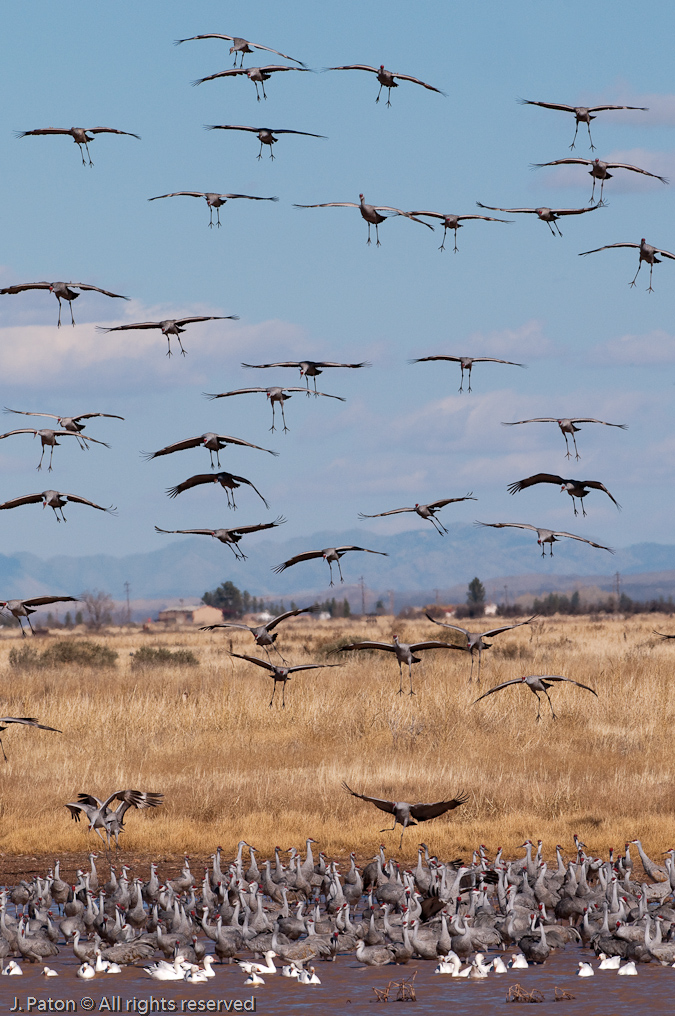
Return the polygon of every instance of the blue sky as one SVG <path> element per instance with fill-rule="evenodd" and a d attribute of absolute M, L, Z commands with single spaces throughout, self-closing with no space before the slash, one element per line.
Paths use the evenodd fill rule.
<path fill-rule="evenodd" d="M 628 287 L 638 265 L 637 250 L 615 250 L 581 259 L 577 254 L 606 243 L 641 240 L 674 250 L 673 186 L 618 172 L 605 189 L 606 208 L 561 222 L 562 240 L 533 216 L 513 216 L 513 224 L 469 223 L 459 231 L 459 253 L 438 250 L 442 235 L 400 218 L 382 224 L 380 248 L 366 246 L 366 226 L 355 209 L 296 210 L 292 204 L 350 200 L 459 213 L 477 212 L 475 205 L 583 207 L 590 196 L 590 179 L 582 167 L 530 170 L 530 164 L 568 156 L 575 120 L 567 114 L 516 104 L 517 97 L 571 103 L 615 102 L 650 107 L 650 113 L 601 113 L 592 128 L 598 157 L 632 162 L 675 180 L 675 94 L 671 70 L 675 14 L 671 4 L 498 2 L 258 2 L 91 3 L 4 0 L 1 121 L 1 285 L 46 279 L 88 282 L 130 296 L 128 304 L 85 293 L 74 304 L 77 327 L 56 329 L 57 303 L 47 292 L 0 297 L 2 405 L 64 414 L 98 411 L 122 414 L 127 421 L 92 421 L 86 432 L 113 445 L 81 453 L 73 441 L 56 450 L 54 473 L 35 473 L 40 447 L 27 435 L 0 442 L 1 500 L 53 486 L 119 508 L 118 518 L 72 506 L 66 527 L 35 505 L 1 514 L 0 549 L 50 554 L 132 553 L 177 539 L 155 535 L 154 524 L 167 529 L 235 525 L 219 490 L 202 488 L 169 501 L 163 489 L 208 468 L 207 453 L 196 449 L 147 464 L 138 454 L 211 429 L 280 451 L 279 459 L 250 450 L 225 451 L 222 467 L 250 478 L 271 502 L 270 512 L 252 495 L 239 497 L 238 524 L 288 517 L 283 537 L 354 528 L 358 515 L 473 491 L 479 502 L 446 510 L 443 521 L 523 521 L 570 530 L 615 547 L 648 540 L 672 542 L 675 263 L 655 266 L 653 295 L 643 266 L 635 290 Z M 270 412 L 262 394 L 209 403 L 200 393 L 257 385 L 300 383 L 295 371 L 244 371 L 239 363 L 302 358 L 373 361 L 371 370 L 324 372 L 319 387 L 348 401 L 293 399 L 286 405 L 290 434 L 269 434 Z M 174 39 L 209 32 L 235 33 L 299 57 L 318 73 L 276 75 L 260 104 L 248 79 L 225 79 L 191 87 L 190 81 L 233 65 L 227 43 L 214 40 L 173 45 Z M 166 341 L 157 333 L 98 334 L 94 326 L 193 313 L 238 314 L 241 321 L 194 326 L 185 336 L 186 357 L 165 357 Z M 510 497 L 506 484 L 540 470 L 603 481 L 624 507 L 621 515 L 602 493 L 588 496 L 588 519 L 574 520 L 569 499 L 547 484 Z M 582 460 L 569 465 L 555 425 L 503 428 L 500 422 L 542 415 L 588 415 L 630 426 L 627 432 L 587 425 L 578 438 Z M 91 146 L 94 169 L 85 168 L 70 138 L 14 137 L 12 131 L 75 125 L 118 127 L 143 138 L 99 136 Z M 446 98 L 403 81 L 388 107 L 374 102 L 378 86 L 373 74 L 320 70 L 356 61 L 418 76 L 448 93 Z M 148 203 L 151 196 L 186 188 L 279 196 L 279 203 L 234 201 L 221 210 L 222 229 L 209 230 L 206 204 L 186 197 Z M 407 364 L 408 358 L 443 353 L 491 355 L 527 363 L 528 369 L 478 364 L 471 393 L 460 394 L 457 365 Z M 327 135 L 327 140 L 286 136 L 258 163 L 255 136 L 202 129 L 218 122 L 289 128 Z M 374 534 L 419 525 L 414 516 L 372 522 Z M 591 157 L 582 127 L 574 155 Z M 246 67 L 277 58 L 246 56 Z M 23 418 L 6 416 L 7 431 Z"/>

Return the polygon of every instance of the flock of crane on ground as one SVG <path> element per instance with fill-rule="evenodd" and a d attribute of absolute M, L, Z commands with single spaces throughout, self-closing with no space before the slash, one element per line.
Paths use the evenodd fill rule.
<path fill-rule="evenodd" d="M 557 866 L 550 868 L 543 858 L 542 843 L 524 842 L 525 857 L 506 861 L 501 847 L 493 859 L 482 844 L 467 864 L 460 857 L 444 863 L 421 842 L 416 866 L 402 871 L 398 861 L 386 858 L 384 844 L 372 861 L 360 868 L 352 851 L 347 871 L 321 851 L 315 861 L 309 836 L 304 860 L 295 846 L 258 865 L 257 849 L 242 839 L 233 860 L 224 866 L 219 846 L 201 880 L 193 875 L 187 855 L 178 878 L 159 880 L 157 863 L 151 863 L 149 881 L 129 877 L 130 867 L 110 865 L 110 881 L 99 881 L 95 853 L 89 854 L 90 870 L 78 870 L 75 885 L 61 879 L 59 860 L 49 872 L 0 892 L 0 971 L 8 976 L 22 975 L 21 963 L 52 963 L 63 941 L 81 965 L 76 975 L 84 979 L 121 972 L 123 966 L 147 964 L 142 971 L 153 979 L 204 983 L 215 975 L 214 962 L 234 964 L 248 977 L 244 985 L 264 985 L 266 976 L 279 974 L 305 984 L 322 984 L 312 963 L 353 956 L 364 968 L 423 961 L 437 964 L 432 973 L 475 980 L 543 964 L 552 955 L 567 948 L 583 950 L 576 974 L 583 978 L 607 971 L 635 976 L 643 963 L 675 967 L 675 911 L 671 905 L 675 884 L 675 850 L 668 851 L 663 866 L 648 858 L 639 839 L 626 843 L 624 856 L 596 857 L 575 834 L 575 851 L 566 859 L 564 847 L 556 845 Z M 82 809 L 97 829 L 119 834 L 125 809 L 160 805 L 161 797 L 128 790 L 113 795 L 104 803 L 85 795 L 68 807 L 76 818 Z M 460 807 L 466 797 L 430 804 L 410 804 L 363 797 L 344 785 L 349 793 L 394 816 L 394 824 L 415 825 Z M 638 870 L 629 850 L 636 845 L 642 871 Z M 62 976 L 53 967 L 43 966 L 45 977 Z M 108 808 L 116 798 L 123 802 L 115 813 Z M 150 963 L 159 952 L 165 959 Z"/>

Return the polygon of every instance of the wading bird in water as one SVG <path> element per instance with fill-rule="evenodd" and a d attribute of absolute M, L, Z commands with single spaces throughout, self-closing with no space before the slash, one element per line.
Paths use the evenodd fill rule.
<path fill-rule="evenodd" d="M 341 547 L 327 548 L 322 550 L 312 551 L 299 554 L 273 568 L 273 572 L 279 574 L 288 568 L 298 563 L 309 560 L 323 558 L 329 564 L 330 574 L 330 587 L 334 585 L 332 574 L 332 563 L 336 563 L 340 576 L 340 580 L 343 584 L 344 580 L 341 570 L 340 559 L 346 552 L 355 551 L 366 552 L 385 556 L 389 555 L 385 552 L 380 552 L 353 545 L 339 546 Z"/>
<path fill-rule="evenodd" d="M 452 645 L 451 648 L 469 652 L 471 657 L 471 668 L 469 681 L 471 684 L 474 660 L 474 652 L 478 651 L 478 664 L 477 683 L 480 683 L 480 675 L 482 651 L 491 648 L 491 644 L 483 643 L 484 637 L 494 637 L 503 632 L 532 622 L 538 615 L 534 615 L 525 621 L 510 625 L 503 626 L 478 633 L 469 631 L 459 626 L 438 621 L 426 613 L 427 618 L 435 624 L 462 633 L 466 639 L 466 645 L 462 646 Z"/>
<path fill-rule="evenodd" d="M 88 447 L 88 442 L 96 443 L 104 446 L 108 448 L 111 447 L 107 443 L 72 431 L 47 429 L 20 428 L 0 435 L 0 440 L 16 435 L 23 434 L 29 434 L 40 437 L 42 448 L 42 453 L 36 470 L 41 471 L 45 450 L 48 446 L 50 450 L 49 464 L 48 471 L 52 471 L 52 463 L 53 449 L 60 444 L 56 439 L 59 437 L 71 436 L 77 438 L 81 448 Z"/>
<path fill-rule="evenodd" d="M 204 129 L 211 130 L 236 130 L 248 132 L 256 134 L 260 143 L 260 149 L 257 159 L 261 161 L 262 157 L 263 145 L 269 146 L 269 155 L 270 159 L 274 160 L 272 147 L 279 139 L 273 135 L 290 134 L 326 139 L 326 137 L 321 135 L 289 129 L 275 129 L 264 127 L 258 128 L 249 126 L 237 125 L 206 125 Z"/>
<path fill-rule="evenodd" d="M 575 435 L 581 428 L 575 425 L 579 423 L 595 423 L 622 429 L 628 429 L 626 425 L 615 424 L 593 418 L 534 418 L 525 420 L 510 422 L 503 422 L 502 425 L 507 426 L 512 426 L 530 423 L 540 422 L 557 423 L 565 440 L 566 446 L 566 456 L 569 460 L 571 456 L 568 443 L 568 434 L 572 437 L 575 450 L 576 460 L 580 458 L 576 444 Z"/>
<path fill-rule="evenodd" d="M 205 199 L 210 212 L 210 217 L 209 228 L 213 227 L 212 213 L 214 208 L 217 210 L 217 227 L 220 228 L 221 224 L 219 216 L 219 208 L 226 204 L 227 200 L 238 199 L 246 199 L 260 201 L 268 201 L 277 202 L 279 197 L 261 197 L 235 193 L 223 194 L 212 192 L 192 192 L 184 191 L 182 192 L 174 192 L 150 198 L 147 200 L 151 201 L 178 196 L 188 196 Z"/>
<path fill-rule="evenodd" d="M 516 366 L 526 369 L 527 365 L 499 359 L 491 357 L 473 357 L 442 355 L 437 355 L 413 359 L 408 362 L 412 364 L 421 362 L 438 361 L 446 361 L 459 363 L 461 368 L 461 379 L 459 392 L 463 392 L 463 387 L 464 371 L 466 370 L 468 374 L 468 392 L 472 392 L 471 385 L 471 373 L 473 365 L 477 362 L 493 362 Z"/>
<path fill-rule="evenodd" d="M 558 218 L 569 215 L 578 215 L 595 210 L 603 206 L 599 203 L 593 206 L 576 209 L 553 209 L 543 206 L 535 208 L 504 208 L 492 206 L 487 206 L 479 202 L 475 202 L 479 207 L 490 210 L 496 210 L 511 214 L 523 213 L 526 214 L 535 214 L 548 225 L 552 235 L 556 236 L 556 229 L 558 235 L 562 238 L 562 233 L 557 223 Z"/>
<path fill-rule="evenodd" d="M 235 37 L 223 34 L 212 33 L 208 33 L 189 38 L 176 40 L 174 45 L 179 45 L 187 41 L 192 41 L 208 39 L 216 39 L 230 41 L 233 43 L 229 50 L 230 55 L 234 53 L 235 57 L 234 65 L 236 68 L 237 62 L 237 54 L 241 54 L 241 67 L 243 63 L 244 54 L 251 54 L 254 49 L 258 49 L 273 53 L 283 58 L 298 64 L 303 67 L 305 66 L 303 62 L 272 48 L 259 44 L 254 43 L 240 37 Z"/>
<path fill-rule="evenodd" d="M 598 159 L 592 160 L 577 158 L 566 158 L 541 164 L 532 164 L 532 168 L 541 168 L 560 165 L 583 165 L 591 167 L 589 174 L 593 179 L 592 195 L 589 200 L 593 202 L 596 183 L 599 179 L 601 185 L 599 202 L 603 204 L 603 190 L 605 181 L 611 179 L 613 174 L 609 173 L 608 169 L 622 169 L 651 177 L 657 179 L 664 184 L 668 184 L 668 179 L 635 166 L 628 164 L 607 162 Z"/>
<path fill-rule="evenodd" d="M 128 324 L 112 327 L 97 326 L 97 331 L 105 333 L 132 330 L 160 329 L 163 335 L 167 338 L 168 346 L 167 356 L 171 357 L 170 338 L 173 334 L 177 340 L 181 351 L 181 355 L 185 356 L 186 352 L 182 345 L 180 336 L 185 330 L 187 324 L 216 320 L 239 320 L 239 315 L 230 315 L 228 316 L 193 316 L 176 319 L 168 319 L 156 322 L 152 321 Z"/>
<path fill-rule="evenodd" d="M 23 600 L 16 599 L 8 601 L 0 601 L 0 608 L 8 611 L 18 620 L 23 638 L 25 635 L 25 630 L 21 621 L 21 617 L 25 617 L 32 633 L 35 634 L 30 619 L 30 614 L 35 613 L 38 607 L 58 602 L 78 602 L 78 598 L 70 596 L 41 596 Z"/>
<path fill-rule="evenodd" d="M 348 363 L 343 363 L 324 361 L 287 361 L 265 364 L 255 364 L 241 363 L 242 367 L 254 369 L 283 368 L 294 368 L 299 369 L 301 377 L 306 377 L 306 392 L 310 394 L 309 383 L 309 377 L 314 378 L 314 393 L 318 394 L 316 388 L 316 378 L 327 368 L 346 368 L 355 369 L 373 366 L 370 362 Z"/>
<path fill-rule="evenodd" d="M 166 534 L 186 534 L 205 535 L 213 537 L 230 548 L 237 560 L 246 560 L 247 556 L 239 549 L 237 545 L 244 535 L 276 527 L 286 522 L 284 516 L 280 516 L 273 522 L 254 525 L 217 529 L 164 530 L 155 525 L 155 532 Z"/>
<path fill-rule="evenodd" d="M 464 804 L 469 800 L 468 795 L 462 792 L 454 799 L 432 803 L 422 803 L 410 804 L 406 802 L 397 802 L 367 796 L 354 791 L 343 781 L 342 786 L 351 795 L 374 805 L 379 809 L 394 816 L 394 827 L 380 830 L 381 831 L 394 831 L 398 823 L 403 826 L 399 849 L 402 847 L 403 834 L 409 825 L 415 826 L 419 823 L 435 818 Z"/>
<path fill-rule="evenodd" d="M 66 520 L 63 510 L 67 502 L 84 504 L 113 515 L 117 514 L 117 509 L 112 506 L 106 508 L 77 495 L 59 492 L 54 490 L 49 490 L 39 493 L 31 494 L 16 498 L 0 504 L 0 510 L 11 509 L 24 505 L 42 502 L 43 509 L 48 506 L 53 508 L 58 523 Z M 62 514 L 59 519 L 59 510 Z"/>
<path fill-rule="evenodd" d="M 380 215 L 380 212 L 388 212 L 395 216 L 401 216 L 424 225 L 433 230 L 432 226 L 420 219 L 415 218 L 412 214 L 391 206 L 375 206 L 365 203 L 363 192 L 359 195 L 360 203 L 348 202 L 335 202 L 307 205 L 295 203 L 294 207 L 300 208 L 350 207 L 359 209 L 362 218 L 367 222 L 368 228 L 367 246 L 371 244 L 371 225 L 375 225 L 376 235 L 376 245 L 380 246 L 378 227 L 390 215 Z"/>
<path fill-rule="evenodd" d="M 165 447 L 153 453 L 142 453 L 147 461 L 179 451 L 203 446 L 210 452 L 211 462 L 211 468 L 214 469 L 213 455 L 215 451 L 218 466 L 220 469 L 219 451 L 224 449 L 229 445 L 242 446 L 264 451 L 276 457 L 280 454 L 272 450 L 268 450 L 244 440 L 229 436 L 221 435 L 212 432 L 208 432 L 197 437 L 186 439 Z"/>
<path fill-rule="evenodd" d="M 406 664 L 409 669 L 410 690 L 409 694 L 414 695 L 412 684 L 412 665 L 422 661 L 413 654 L 432 649 L 448 649 L 459 648 L 445 642 L 437 641 L 427 641 L 410 644 L 400 642 L 398 635 L 394 634 L 392 643 L 367 641 L 345 645 L 331 652 L 338 652 L 368 650 L 375 650 L 393 653 L 397 659 L 400 675 L 400 683 L 399 694 L 403 694 L 402 679 L 402 665 Z"/>
<path fill-rule="evenodd" d="M 561 485 L 561 492 L 565 491 L 571 496 L 575 515 L 578 515 L 575 499 L 581 500 L 582 513 L 585 517 L 586 514 L 582 499 L 590 492 L 588 488 L 603 490 L 610 498 L 620 511 L 621 507 L 605 486 L 599 481 L 582 481 L 571 479 L 565 479 L 554 474 L 539 473 L 519 481 L 509 484 L 507 490 L 513 495 L 530 486 L 541 483 L 553 483 Z"/>
<path fill-rule="evenodd" d="M 240 622 L 227 622 L 201 627 L 199 631 L 212 631 L 220 628 L 245 630 L 250 632 L 256 644 L 265 650 L 269 658 L 268 648 L 274 648 L 284 663 L 286 662 L 274 643 L 278 637 L 278 633 L 272 630 L 285 619 L 307 613 L 315 613 L 320 610 L 320 606 L 314 605 L 304 608 L 298 608 L 282 613 L 265 624 L 256 626 L 250 626 Z"/>
<path fill-rule="evenodd" d="M 270 402 L 272 409 L 272 425 L 269 430 L 275 432 L 275 403 L 279 404 L 282 417 L 284 434 L 289 430 L 286 424 L 284 412 L 284 404 L 292 395 L 286 393 L 300 392 L 305 393 L 306 389 L 302 387 L 296 387 L 284 388 L 275 386 L 266 388 L 258 387 L 246 388 L 218 394 L 204 393 L 206 397 L 212 400 L 243 394 L 258 393 L 265 393 Z M 345 402 L 345 398 L 315 391 L 316 396 L 328 397 Z"/>
<path fill-rule="evenodd" d="M 61 733 L 63 731 L 38 723 L 37 718 L 23 717 L 0 717 L 0 734 L 6 730 L 8 725 L 13 723 L 25 725 L 44 730 Z M 4 760 L 7 761 L 7 759 L 2 742 L 2 738 L 0 738 L 0 748 L 2 751 Z"/>
<path fill-rule="evenodd" d="M 587 126 L 591 151 L 596 149 L 591 140 L 590 121 L 596 118 L 592 114 L 604 111 L 621 110 L 632 110 L 647 111 L 648 107 L 636 107 L 620 105 L 602 105 L 590 107 L 576 106 L 521 99 L 517 99 L 520 104 L 527 104 L 540 106 L 544 108 L 572 113 L 575 117 L 576 123 L 574 137 L 569 149 L 574 149 L 578 130 L 580 123 L 585 123 Z"/>
<path fill-rule="evenodd" d="M 105 842 L 99 830 L 104 830 L 107 840 L 107 846 L 110 847 L 110 837 L 114 836 L 117 847 L 119 834 L 124 831 L 123 823 L 124 817 L 129 808 L 143 809 L 160 806 L 163 802 L 163 794 L 130 790 L 122 790 L 109 796 L 104 802 L 92 795 L 79 793 L 77 802 L 64 805 L 70 810 L 73 819 L 78 822 L 82 813 L 89 821 L 89 831 L 93 831 Z M 118 799 L 121 803 L 115 811 L 108 806 Z"/>
<path fill-rule="evenodd" d="M 436 513 L 443 507 L 449 504 L 469 500 L 478 500 L 470 494 L 463 497 L 443 499 L 427 504 L 417 504 L 413 507 L 406 507 L 375 514 L 358 513 L 360 519 L 383 517 L 400 513 L 416 512 L 421 518 L 429 520 L 440 535 L 447 534 L 448 530 L 444 527 L 440 521 L 435 518 Z"/>
<path fill-rule="evenodd" d="M 245 76 L 254 83 L 258 102 L 261 98 L 258 85 L 262 88 L 262 98 L 267 99 L 264 83 L 269 80 L 273 73 L 293 71 L 300 72 L 310 72 L 309 67 L 295 67 L 280 65 L 267 65 L 262 67 L 240 68 L 235 68 L 215 73 L 192 82 L 193 87 L 222 77 Z"/>
<path fill-rule="evenodd" d="M 562 676 L 547 675 L 539 676 L 525 676 L 507 681 L 492 688 L 475 700 L 473 704 L 498 691 L 509 686 L 525 684 L 536 696 L 538 701 L 538 709 L 536 721 L 540 721 L 540 713 L 541 701 L 538 693 L 543 692 L 548 699 L 553 720 L 557 720 L 547 689 L 555 682 L 567 682 L 589 691 L 597 697 L 597 693 L 590 687 Z"/>
<path fill-rule="evenodd" d="M 669 252 L 663 249 L 656 248 L 646 242 L 645 238 L 641 238 L 640 244 L 628 242 L 623 242 L 606 245 L 602 247 L 581 253 L 579 256 L 583 256 L 604 250 L 615 248 L 633 248 L 639 250 L 639 261 L 638 268 L 634 277 L 629 286 L 633 288 L 636 284 L 636 280 L 642 265 L 643 261 L 649 264 L 650 268 L 649 285 L 647 291 L 653 293 L 652 280 L 653 265 L 661 263 L 660 259 L 655 256 L 658 254 L 669 259 L 675 260 L 675 254 Z"/>
<path fill-rule="evenodd" d="M 99 127 L 93 128 L 78 128 L 60 129 L 50 128 L 21 132 L 16 132 L 16 137 L 21 138 L 26 136 L 43 135 L 69 135 L 79 147 L 83 165 L 86 165 L 83 152 L 83 146 L 86 150 L 90 168 L 93 167 L 88 145 L 95 139 L 95 135 L 102 133 L 117 134 L 134 137 L 140 140 L 140 135 L 115 129 Z"/>
<path fill-rule="evenodd" d="M 71 312 L 71 324 L 75 324 L 73 315 L 72 302 L 81 295 L 73 290 L 78 289 L 85 291 L 96 291 L 108 297 L 128 300 L 131 298 L 113 293 L 92 285 L 68 282 L 38 282 L 34 283 L 18 284 L 0 289 L 0 295 L 11 295 L 30 290 L 48 290 L 54 294 L 59 304 L 59 311 L 57 328 L 61 326 L 61 300 L 67 301 Z"/>
<path fill-rule="evenodd" d="M 458 252 L 457 241 L 457 232 L 458 228 L 462 228 L 462 220 L 481 220 L 493 222 L 509 223 L 513 220 L 506 220 L 475 214 L 469 214 L 461 215 L 441 213 L 430 211 L 412 211 L 408 213 L 411 217 L 424 216 L 440 219 L 444 226 L 444 231 L 442 243 L 439 248 L 442 252 L 445 248 L 445 240 L 448 229 L 454 231 L 454 252 Z"/>
<path fill-rule="evenodd" d="M 542 557 L 545 557 L 545 545 L 549 543 L 551 558 L 553 554 L 552 546 L 554 542 L 558 542 L 559 537 L 569 538 L 586 543 L 596 548 L 606 550 L 612 554 L 616 553 L 612 549 L 576 535 L 562 531 L 554 531 L 540 527 L 522 523 L 487 523 L 477 522 L 476 525 L 495 528 L 514 528 L 527 529 L 536 532 L 538 537 L 536 542 L 542 547 Z"/>
<path fill-rule="evenodd" d="M 282 708 L 285 708 L 285 686 L 287 681 L 291 679 L 291 674 L 299 671 L 315 669 L 322 669 L 342 666 L 339 664 L 308 664 L 291 667 L 274 665 L 266 661 L 243 654 L 229 653 L 230 656 L 242 659 L 259 666 L 267 670 L 274 681 L 272 697 L 269 704 L 270 709 L 272 706 L 278 682 L 282 684 Z"/>
<path fill-rule="evenodd" d="M 328 70 L 360 70 L 374 73 L 377 77 L 380 87 L 375 102 L 379 104 L 382 88 L 388 89 L 387 107 L 391 106 L 391 89 L 398 87 L 397 83 L 395 79 L 403 80 L 418 84 L 426 89 L 445 96 L 446 94 L 439 89 L 421 80 L 409 75 L 392 72 L 385 69 L 384 65 L 380 65 L 379 68 L 360 64 L 329 67 Z"/>
<path fill-rule="evenodd" d="M 243 477 L 235 475 L 225 471 L 221 471 L 215 474 L 198 474 L 191 477 L 174 487 L 167 489 L 166 493 L 173 498 L 184 491 L 203 484 L 218 484 L 226 491 L 228 508 L 237 509 L 234 497 L 234 490 L 239 488 L 242 483 L 251 487 L 264 503 L 266 508 L 269 508 L 269 504 L 252 482 Z"/>

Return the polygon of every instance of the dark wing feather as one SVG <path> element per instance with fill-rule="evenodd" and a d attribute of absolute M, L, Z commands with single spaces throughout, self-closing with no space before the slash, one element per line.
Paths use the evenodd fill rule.
<path fill-rule="evenodd" d="M 411 806 L 410 811 L 412 817 L 419 821 L 425 821 L 437 817 L 462 805 L 469 800 L 468 794 L 460 793 L 457 797 L 451 800 L 426 804 L 421 802 Z"/>
<path fill-rule="evenodd" d="M 532 617 L 522 622 L 510 625 L 506 625 L 498 628 L 483 632 L 481 637 L 493 637 L 507 630 L 509 630 L 522 625 L 528 624 L 535 619 L 539 615 L 533 615 Z"/>
<path fill-rule="evenodd" d="M 620 510 L 621 506 L 619 504 L 604 485 L 599 481 L 583 481 L 583 486 L 595 489 L 599 489 L 605 492 Z"/>
<path fill-rule="evenodd" d="M 523 683 L 521 678 L 516 678 L 498 685 L 490 689 L 482 695 L 477 698 L 472 704 L 475 704 L 479 701 L 491 694 L 511 685 L 519 684 Z"/>
<path fill-rule="evenodd" d="M 572 683 L 579 687 L 592 692 L 597 698 L 597 692 L 593 689 L 581 683 L 565 677 L 557 675 L 542 675 L 542 680 L 544 681 L 561 682 Z"/>
<path fill-rule="evenodd" d="M 278 574 L 282 572 L 286 569 L 300 562 L 317 558 L 321 558 L 323 552 L 320 550 L 318 551 L 307 552 L 297 555 L 277 566 L 273 567 L 273 571 Z"/>
<path fill-rule="evenodd" d="M 57 602 L 79 602 L 79 599 L 71 596 L 42 596 L 29 599 L 23 601 L 24 605 L 29 606 L 39 606 Z"/>
<path fill-rule="evenodd" d="M 316 605 L 287 611 L 279 615 L 265 625 L 266 631 L 271 631 L 278 624 L 286 618 L 299 615 L 303 613 L 313 613 L 319 611 L 320 607 Z"/>
<path fill-rule="evenodd" d="M 354 791 L 343 780 L 342 784 L 343 788 L 353 796 L 373 804 L 382 811 L 392 814 L 395 812 L 395 802 L 390 801 L 383 799 L 379 799 L 360 794 Z"/>
<path fill-rule="evenodd" d="M 243 654 L 229 653 L 228 655 L 243 659 L 261 667 L 271 672 L 275 672 L 276 668 L 271 664 L 264 660 Z"/>
<path fill-rule="evenodd" d="M 510 493 L 514 494 L 528 487 L 543 482 L 563 485 L 565 481 L 562 477 L 552 474 L 540 473 L 511 484 L 507 488 Z"/>

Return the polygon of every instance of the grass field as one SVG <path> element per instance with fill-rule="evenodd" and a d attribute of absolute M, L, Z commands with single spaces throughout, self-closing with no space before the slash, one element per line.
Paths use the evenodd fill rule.
<path fill-rule="evenodd" d="M 390 817 L 342 791 L 342 779 L 362 793 L 412 801 L 445 799 L 464 789 L 471 799 L 463 808 L 405 834 L 401 858 L 411 859 L 421 838 L 442 858 L 466 853 L 480 843 L 513 854 L 525 838 L 543 839 L 547 857 L 559 842 L 569 847 L 575 832 L 597 853 L 639 836 L 652 856 L 672 846 L 675 791 L 673 647 L 654 638 L 652 628 L 669 631 L 670 620 L 651 614 L 622 619 L 547 618 L 499 636 L 484 657 L 481 687 L 468 683 L 469 657 L 458 652 L 428 652 L 414 669 L 416 696 L 398 695 L 398 666 L 389 654 L 348 654 L 326 657 L 326 647 L 343 638 L 388 640 L 395 630 L 404 641 L 438 638 L 442 630 L 426 622 L 379 621 L 290 622 L 280 628 L 279 645 L 290 662 L 343 662 L 339 669 L 300 672 L 286 686 L 286 710 L 281 710 L 280 691 L 269 709 L 272 682 L 260 668 L 227 656 L 226 649 L 263 656 L 246 632 L 127 633 L 89 637 L 118 651 L 117 666 L 98 670 L 63 664 L 40 671 L 9 668 L 9 652 L 30 640 L 0 640 L 0 715 L 34 716 L 64 732 L 57 734 L 11 726 L 2 736 L 9 761 L 0 763 L 0 852 L 26 854 L 93 849 L 100 841 L 71 819 L 64 805 L 82 791 L 102 797 L 127 787 L 163 792 L 166 806 L 153 811 L 128 813 L 124 849 L 147 855 L 211 852 L 219 843 L 229 853 L 242 837 L 268 856 L 275 847 L 303 846 L 307 835 L 331 855 L 371 855 L 381 841 L 396 855 L 401 832 L 379 833 Z M 535 723 L 537 701 L 526 687 L 511 687 L 472 707 L 477 694 L 495 684 L 523 674 L 561 674 L 596 688 L 599 698 L 567 684 L 550 691 L 559 720 L 553 722 L 544 698 L 541 722 Z M 132 670 L 132 653 L 144 645 L 191 649 L 199 658 L 199 666 Z M 76 635 L 34 640 L 39 650 Z"/>

